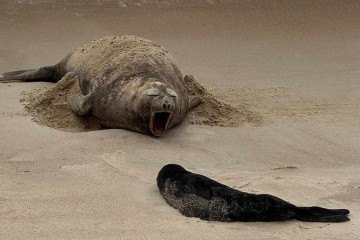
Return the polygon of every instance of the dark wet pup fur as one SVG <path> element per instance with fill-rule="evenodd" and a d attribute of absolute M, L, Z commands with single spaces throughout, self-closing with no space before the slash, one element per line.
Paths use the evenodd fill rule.
<path fill-rule="evenodd" d="M 252 194 L 239 191 L 224 185 L 204 176 L 187 171 L 182 166 L 174 164 L 170 164 L 163 167 L 159 173 L 157 179 L 158 188 L 168 204 L 177 209 L 184 215 L 190 217 L 197 217 L 204 220 L 219 221 L 262 221 L 266 222 L 271 221 L 282 221 L 295 219 L 295 220 L 311 222 L 340 222 L 349 221 L 348 215 L 350 210 L 344 209 L 329 209 L 318 207 L 298 207 L 277 197 L 266 194 Z"/>

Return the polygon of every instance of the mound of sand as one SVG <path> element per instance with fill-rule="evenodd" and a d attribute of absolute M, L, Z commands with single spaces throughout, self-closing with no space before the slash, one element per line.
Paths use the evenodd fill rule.
<path fill-rule="evenodd" d="M 203 102 L 189 113 L 189 117 L 190 123 L 194 124 L 215 126 L 230 127 L 236 127 L 241 125 L 245 123 L 252 123 L 259 124 L 263 122 L 262 116 L 256 112 L 246 108 L 247 107 L 240 106 L 236 108 L 228 104 L 226 104 L 217 99 L 195 80 L 193 76 L 188 75 L 184 78 L 187 88 L 188 92 L 192 95 L 200 96 L 203 100 Z"/>
<path fill-rule="evenodd" d="M 67 131 L 84 131 L 100 129 L 100 125 L 95 122 L 91 117 L 79 117 L 72 112 L 68 105 L 67 98 L 81 91 L 79 85 L 75 79 L 71 74 L 67 74 L 63 79 L 51 87 L 24 94 L 22 101 L 26 104 L 25 109 L 33 116 L 33 120 L 43 125 Z M 190 112 L 188 118 L 189 122 L 193 124 L 228 127 L 236 127 L 246 123 L 261 123 L 262 119 L 260 115 L 245 108 L 239 109 L 233 107 L 218 100 L 196 81 L 193 76 L 185 76 L 186 85 L 190 94 L 199 96 L 204 100 L 201 104 Z"/>
<path fill-rule="evenodd" d="M 33 116 L 33 120 L 40 124 L 54 128 L 69 131 L 84 131 L 100 129 L 100 125 L 95 122 L 91 117 L 80 117 L 74 114 L 69 107 L 67 98 L 81 91 L 78 83 L 71 74 L 66 74 L 62 80 L 50 87 L 46 87 L 29 93 L 24 93 L 24 97 L 20 100 L 26 104 L 25 109 Z"/>

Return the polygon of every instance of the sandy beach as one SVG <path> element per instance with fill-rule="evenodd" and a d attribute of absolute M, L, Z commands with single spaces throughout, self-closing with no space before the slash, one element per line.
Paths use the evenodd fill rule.
<path fill-rule="evenodd" d="M 0 2 L 0 73 L 23 69 L 29 69 L 57 63 L 70 51 L 84 43 L 104 36 L 119 35 L 137 35 L 155 41 L 170 51 L 181 68 L 183 75 L 190 74 L 218 99 L 242 112 L 250 112 L 262 121 L 245 121 L 235 127 L 226 127 L 191 124 L 189 119 L 159 139 L 120 129 L 112 129 L 92 131 L 65 131 L 42 125 L 34 121 L 20 100 L 36 89 L 50 87 L 53 83 L 29 82 L 0 83 L 0 239 L 261 239 L 333 239 L 346 240 L 360 239 L 360 67 L 360 3 L 356 1 L 267 1 L 263 0 L 249 1 L 150 1 L 55 1 L 47 0 L 19 1 L 5 0 Z M 200 173 L 241 191 L 273 194 L 297 205 L 349 209 L 351 222 L 341 223 L 313 223 L 294 221 L 267 223 L 231 223 L 209 222 L 183 216 L 167 204 L 158 191 L 155 179 L 161 167 L 169 163 L 177 163 L 194 172 Z"/>

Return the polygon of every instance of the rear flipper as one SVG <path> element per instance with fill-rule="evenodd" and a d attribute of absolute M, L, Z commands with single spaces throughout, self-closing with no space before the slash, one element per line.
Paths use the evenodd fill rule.
<path fill-rule="evenodd" d="M 54 66 L 50 66 L 42 67 L 38 69 L 28 70 L 24 70 L 9 72 L 3 74 L 3 77 L 0 77 L 0 82 L 7 82 L 15 80 L 22 81 L 40 81 L 55 82 L 58 80 L 57 73 L 57 69 L 56 65 Z"/>
<path fill-rule="evenodd" d="M 298 220 L 302 221 L 315 222 L 343 222 L 348 221 L 350 220 L 347 215 L 351 212 L 350 211 L 346 209 L 329 209 L 318 207 L 298 207 L 297 206 L 295 219 Z"/>
<path fill-rule="evenodd" d="M 4 78 L 5 77 L 8 77 L 18 75 L 28 71 L 32 71 L 37 69 L 29 69 L 27 70 L 22 70 L 9 72 L 3 73 Z"/>

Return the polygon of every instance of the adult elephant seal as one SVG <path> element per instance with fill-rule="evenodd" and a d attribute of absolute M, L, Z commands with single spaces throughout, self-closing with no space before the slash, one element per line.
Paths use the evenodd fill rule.
<path fill-rule="evenodd" d="M 184 215 L 190 217 L 197 217 L 204 220 L 221 221 L 281 221 L 293 219 L 312 222 L 342 222 L 350 220 L 347 216 L 350 212 L 346 209 L 329 209 L 317 207 L 298 207 L 277 197 L 265 194 L 252 194 L 238 191 L 215 181 L 204 176 L 192 173 L 184 169 L 181 165 L 170 164 L 163 167 L 159 173 L 157 179 L 158 188 L 168 204 L 177 209 Z"/>
<path fill-rule="evenodd" d="M 188 95 L 182 75 L 172 56 L 162 47 L 148 40 L 133 36 L 114 36 L 96 40 L 77 48 L 56 65 L 43 67 L 31 70 L 26 70 L 4 73 L 0 81 L 16 80 L 29 81 L 47 81 L 56 82 L 63 78 L 68 72 L 78 79 L 82 93 L 68 99 L 69 106 L 74 113 L 81 116 L 91 113 L 94 118 L 101 124 L 110 128 L 122 128 L 156 136 L 161 136 L 169 129 L 178 124 L 183 120 L 189 110 L 200 103 L 200 98 Z"/>

